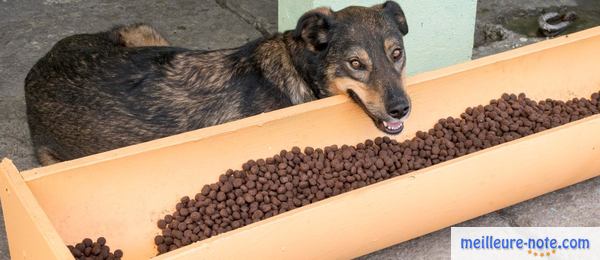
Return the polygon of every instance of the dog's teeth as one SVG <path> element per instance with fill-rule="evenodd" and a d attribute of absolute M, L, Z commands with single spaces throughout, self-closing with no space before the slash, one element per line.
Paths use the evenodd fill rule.
<path fill-rule="evenodd" d="M 385 121 L 383 121 L 383 125 L 388 129 L 394 131 L 400 129 L 403 125 L 403 123 L 401 122 L 395 122 L 389 123 Z"/>

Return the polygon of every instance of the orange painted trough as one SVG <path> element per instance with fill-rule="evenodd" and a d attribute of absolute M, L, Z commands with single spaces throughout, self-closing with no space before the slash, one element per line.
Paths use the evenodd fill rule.
<path fill-rule="evenodd" d="M 111 247 L 124 249 L 126 259 L 149 259 L 157 253 L 152 239 L 159 231 L 155 224 L 158 219 L 171 212 L 180 196 L 196 194 L 204 184 L 215 182 L 227 168 L 238 168 L 248 159 L 267 157 L 293 146 L 321 147 L 333 144 L 353 144 L 381 135 L 358 106 L 345 97 L 337 96 L 229 123 L 41 168 L 19 172 L 7 158 L 0 165 L 1 199 L 12 259 L 70 259 L 70 254 L 65 245 L 75 243 L 86 237 L 106 237 Z M 318 202 L 188 246 L 160 256 L 154 259 L 282 259 L 347 258 L 365 254 L 514 204 L 600 175 L 600 114 L 440 164 Z M 504 93 L 525 93 L 533 99 L 587 97 L 600 89 L 600 27 L 493 56 L 412 77 L 408 81 L 408 92 L 412 96 L 414 109 L 403 134 L 395 137 L 399 140 L 411 138 L 417 130 L 429 129 L 439 118 L 459 115 L 466 107 L 486 103 Z"/>

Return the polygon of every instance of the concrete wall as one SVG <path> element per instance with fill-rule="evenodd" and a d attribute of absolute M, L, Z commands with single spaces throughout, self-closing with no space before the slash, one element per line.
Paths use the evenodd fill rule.
<path fill-rule="evenodd" d="M 404 10 L 409 26 L 409 33 L 405 40 L 407 55 L 407 73 L 412 74 L 435 69 L 470 60 L 472 52 L 477 0 L 397 0 Z M 299 17 L 309 9 L 322 6 L 331 6 L 333 10 L 338 10 L 350 5 L 358 5 L 369 6 L 382 3 L 382 0 L 279 0 L 279 30 L 282 31 L 294 28 Z"/>

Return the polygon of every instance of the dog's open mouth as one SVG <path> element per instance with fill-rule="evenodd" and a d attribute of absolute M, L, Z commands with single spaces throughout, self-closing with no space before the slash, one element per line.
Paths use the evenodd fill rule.
<path fill-rule="evenodd" d="M 348 94 L 363 110 L 373 121 L 376 127 L 380 130 L 388 134 L 395 135 L 400 133 L 404 130 L 404 125 L 403 121 L 399 120 L 395 120 L 385 121 L 375 116 L 367 109 L 365 105 L 355 92 L 351 90 L 348 90 Z"/>
<path fill-rule="evenodd" d="M 401 133 L 404 127 L 404 123 L 401 121 L 391 121 L 387 122 L 385 121 L 381 121 L 386 133 L 393 134 L 397 134 Z"/>

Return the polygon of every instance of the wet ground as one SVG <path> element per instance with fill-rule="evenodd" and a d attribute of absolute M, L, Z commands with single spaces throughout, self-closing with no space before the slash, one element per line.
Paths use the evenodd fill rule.
<path fill-rule="evenodd" d="M 513 15 L 503 16 L 500 22 L 505 28 L 514 32 L 530 37 L 545 37 L 539 33 L 538 18 L 542 13 L 552 12 L 556 12 L 560 14 L 564 14 L 567 12 L 575 12 L 576 18 L 565 30 L 562 34 L 567 34 L 598 26 L 600 23 L 600 1 L 596 0 L 578 0 L 577 5 L 568 7 L 564 6 L 557 6 L 546 8 L 542 8 L 531 10 L 522 10 L 517 12 Z"/>
<path fill-rule="evenodd" d="M 560 35 L 571 33 L 600 25 L 600 0 L 528 0 L 524 1 L 516 0 L 479 0 L 478 5 L 477 22 L 473 58 L 478 58 L 493 54 L 500 51 L 504 51 L 548 39 L 539 32 L 538 19 L 542 14 L 550 12 L 557 12 L 561 14 L 571 11 L 576 13 L 577 19 L 571 24 Z"/>

